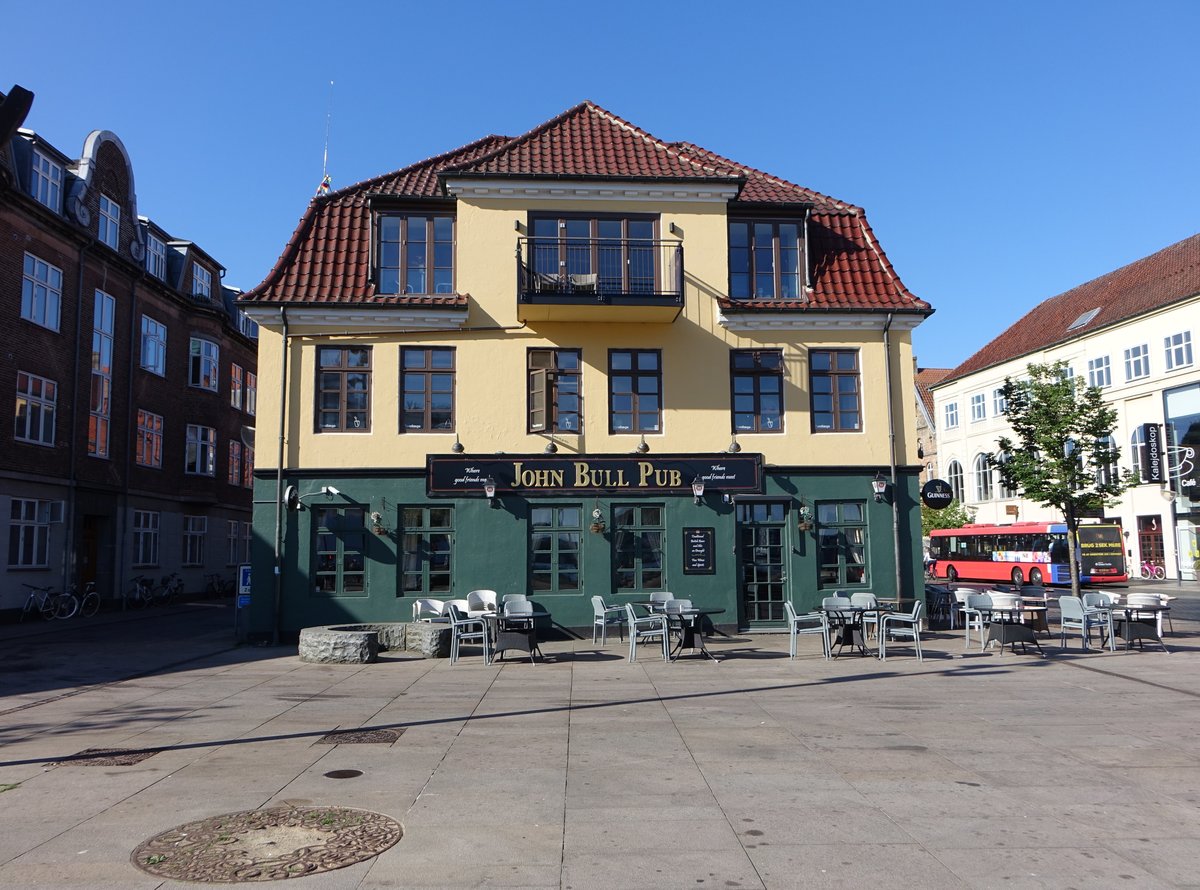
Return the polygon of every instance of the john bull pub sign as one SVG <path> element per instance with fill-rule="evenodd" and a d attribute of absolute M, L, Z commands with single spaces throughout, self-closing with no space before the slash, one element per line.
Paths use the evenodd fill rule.
<path fill-rule="evenodd" d="M 484 496 L 484 484 L 494 483 L 496 493 L 528 496 L 574 494 L 634 495 L 643 493 L 692 494 L 692 484 L 698 480 L 703 483 L 705 492 L 734 493 L 762 493 L 762 455 L 676 455 L 654 456 L 641 455 L 592 457 L 584 456 L 553 456 L 539 455 L 490 455 L 486 457 L 432 456 L 427 457 L 427 482 L 429 496 Z"/>

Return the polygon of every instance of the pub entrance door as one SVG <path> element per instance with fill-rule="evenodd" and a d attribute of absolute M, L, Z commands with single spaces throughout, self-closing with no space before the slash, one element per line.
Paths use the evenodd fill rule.
<path fill-rule="evenodd" d="M 739 626 L 746 627 L 779 626 L 785 622 L 784 604 L 788 596 L 787 569 L 789 551 L 787 526 L 788 502 L 753 501 L 737 503 L 737 524 L 739 587 L 741 610 Z"/>
<path fill-rule="evenodd" d="M 1138 516 L 1137 521 L 1138 531 L 1139 559 L 1138 563 L 1127 567 L 1131 577 L 1139 577 L 1138 566 L 1143 563 L 1149 563 L 1159 566 L 1165 566 L 1164 540 L 1160 516 Z"/>

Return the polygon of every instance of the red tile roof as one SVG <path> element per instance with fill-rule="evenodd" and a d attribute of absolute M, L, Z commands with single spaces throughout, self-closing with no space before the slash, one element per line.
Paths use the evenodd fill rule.
<path fill-rule="evenodd" d="M 930 418 L 934 418 L 934 398 L 930 388 L 952 373 L 950 368 L 918 368 L 915 377 L 915 383 L 918 395 L 925 407 L 927 414 Z"/>
<path fill-rule="evenodd" d="M 947 381 L 1083 336 L 1125 320 L 1200 295 L 1200 233 L 1043 302 L 957 367 L 946 377 Z M 1069 331 L 1071 324 L 1092 309 L 1099 310 L 1089 322 Z"/>
<path fill-rule="evenodd" d="M 312 201 L 275 266 L 260 285 L 243 296 L 243 302 L 277 303 L 282 302 L 462 305 L 463 297 L 376 296 L 370 270 L 371 196 L 434 200 L 445 196 L 441 186 L 446 177 L 503 176 L 533 178 L 720 181 L 740 186 L 738 196 L 730 205 L 730 213 L 765 205 L 802 205 L 810 208 L 809 233 L 812 293 L 801 301 L 736 301 L 718 298 L 725 313 L 838 310 L 930 312 L 929 304 L 913 296 L 903 285 L 874 237 L 861 209 L 735 162 L 687 142 L 666 143 L 587 100 L 519 137 L 492 136 L 392 173 L 357 183 Z"/>

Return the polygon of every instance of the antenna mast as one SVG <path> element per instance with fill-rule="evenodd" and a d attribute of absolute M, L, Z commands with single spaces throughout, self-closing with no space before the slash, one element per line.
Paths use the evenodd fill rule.
<path fill-rule="evenodd" d="M 328 169 L 327 165 L 328 159 L 329 137 L 331 124 L 332 106 L 333 91 L 334 81 L 330 79 L 327 109 L 327 114 L 324 149 L 322 177 L 323 181 L 327 177 Z"/>

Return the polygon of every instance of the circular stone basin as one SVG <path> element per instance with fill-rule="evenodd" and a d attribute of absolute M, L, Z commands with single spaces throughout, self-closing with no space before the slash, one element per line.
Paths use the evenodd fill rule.
<path fill-rule="evenodd" d="M 279 880 L 331 871 L 372 858 L 397 843 L 403 835 L 401 825 L 390 817 L 368 811 L 339 807 L 280 807 L 271 809 L 237 812 L 188 823 L 158 834 L 137 847 L 130 856 L 133 864 L 147 873 L 173 880 L 220 883 Z"/>

